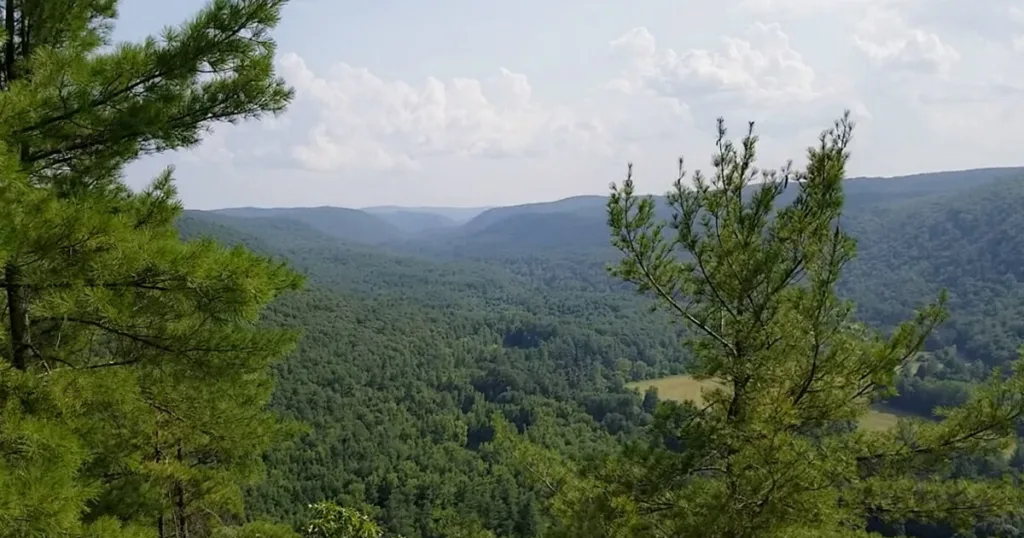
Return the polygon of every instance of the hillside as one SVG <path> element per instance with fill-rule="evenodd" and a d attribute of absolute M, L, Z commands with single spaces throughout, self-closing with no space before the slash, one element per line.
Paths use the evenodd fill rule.
<path fill-rule="evenodd" d="M 954 347 L 960 355 L 992 366 L 1014 359 L 1024 337 L 1024 217 L 1020 209 L 1024 204 L 1024 174 L 1017 178 L 1001 180 L 953 194 L 933 196 L 881 209 L 869 215 L 849 219 L 848 224 L 859 239 L 860 255 L 847 270 L 844 289 L 849 296 L 856 298 L 862 317 L 884 325 L 907 314 L 927 300 L 933 300 L 943 288 L 948 290 L 952 318 L 938 333 L 931 345 L 935 347 Z"/>
<path fill-rule="evenodd" d="M 320 498 L 336 498 L 364 509 L 404 536 L 435 536 L 443 518 L 474 522 L 503 536 L 527 537 L 546 522 L 539 508 L 544 495 L 521 471 L 493 458 L 484 447 L 491 434 L 490 415 L 497 411 L 520 428 L 555 421 L 539 440 L 573 458 L 605 453 L 637 434 L 651 421 L 650 406 L 632 389 L 659 386 L 667 399 L 691 397 L 675 391 L 689 359 L 678 341 L 683 334 L 661 314 L 647 312 L 648 302 L 604 273 L 604 264 L 613 258 L 603 213 L 604 199 L 582 197 L 564 205 L 547 203 L 542 210 L 507 208 L 502 218 L 469 234 L 433 236 L 433 243 L 392 241 L 376 247 L 347 239 L 353 235 L 329 232 L 287 212 L 273 214 L 188 212 L 178 225 L 186 236 L 207 235 L 285 259 L 310 278 L 311 289 L 276 304 L 268 321 L 302 326 L 305 333 L 298 350 L 279 368 L 274 408 L 313 427 L 300 441 L 267 455 L 269 479 L 248 493 L 254 513 L 295 522 L 300 517 L 296 507 Z M 934 185 L 919 177 L 898 185 L 884 180 L 850 180 L 850 196 L 857 199 L 843 221 L 859 240 L 861 257 L 850 265 L 843 287 L 863 319 L 884 327 L 945 287 L 951 290 L 953 317 L 929 346 L 935 352 L 901 382 L 902 394 L 864 422 L 864 428 L 891 428 L 898 414 L 928 415 L 935 405 L 959 402 L 986 369 L 973 363 L 1000 364 L 1024 338 L 1019 322 L 1024 306 L 1019 283 L 1024 254 L 1017 208 L 1024 202 L 1024 180 L 978 172 L 972 185 L 961 183 L 962 176 L 939 176 Z"/>
<path fill-rule="evenodd" d="M 846 181 L 847 208 L 842 222 L 859 241 L 859 256 L 847 269 L 841 290 L 856 301 L 862 319 L 884 327 L 904 317 L 945 288 L 949 291 L 952 318 L 929 344 L 932 349 L 954 348 L 964 360 L 998 364 L 1014 357 L 1019 341 L 1024 340 L 1024 297 L 1019 287 L 1024 248 L 1019 207 L 1024 203 L 1024 169 L 987 169 L 917 175 L 898 178 L 857 178 Z M 345 239 L 351 252 L 371 255 L 357 243 L 386 245 L 398 260 L 405 254 L 446 263 L 474 263 L 482 275 L 499 263 L 503 273 L 565 289 L 622 289 L 604 274 L 605 264 L 617 256 L 609 243 L 603 197 L 583 196 L 552 202 L 489 209 L 462 226 L 429 231 L 414 239 L 377 215 L 333 208 L 281 210 L 224 210 L 209 216 L 260 216 L 264 219 L 232 225 L 265 239 L 273 236 L 282 247 L 293 250 L 294 236 L 331 250 L 339 248 L 331 240 Z M 292 232 L 285 220 L 301 223 L 322 233 L 316 237 L 307 230 Z M 409 269 L 408 282 L 416 281 L 416 269 Z M 308 252 L 315 244 L 303 246 Z"/>
<path fill-rule="evenodd" d="M 426 252 L 437 254 L 447 254 L 465 258 L 484 257 L 507 257 L 568 250 L 579 251 L 595 250 L 604 251 L 609 249 L 609 234 L 606 228 L 606 218 L 602 204 L 600 210 L 562 213 L 556 212 L 528 213 L 514 213 L 478 229 L 467 228 L 477 221 L 472 221 L 456 232 L 426 240 L 418 245 Z"/>
<path fill-rule="evenodd" d="M 430 206 L 416 207 L 394 206 L 371 206 L 358 209 L 370 214 L 384 216 L 400 213 L 407 213 L 433 215 L 455 222 L 457 224 L 462 224 L 472 219 L 481 213 L 492 208 L 490 207 L 436 207 Z"/>
<path fill-rule="evenodd" d="M 430 212 L 407 210 L 397 210 L 372 213 L 407 234 L 417 234 L 457 227 L 459 222 L 445 215 Z"/>
<path fill-rule="evenodd" d="M 609 248 L 607 233 L 604 229 L 606 197 L 583 195 L 554 201 L 490 208 L 468 208 L 380 206 L 355 209 L 336 207 L 294 208 L 233 208 L 217 210 L 211 213 L 233 217 L 290 219 L 304 223 L 328 235 L 347 242 L 388 246 L 394 250 L 421 254 L 466 257 L 513 255 L 574 251 L 591 252 Z M 865 214 L 935 196 L 942 196 L 984 187 L 993 182 L 1021 175 L 1023 168 L 995 168 L 922 174 L 888 178 L 852 178 L 846 181 L 846 215 L 854 220 Z M 667 219 L 671 215 L 662 198 L 657 197 L 662 206 L 661 215 Z M 794 189 L 782 197 L 782 202 L 791 201 Z"/>
<path fill-rule="evenodd" d="M 931 345 L 942 347 L 955 346 L 970 358 L 998 363 L 1014 355 L 1016 338 L 1024 333 L 1014 314 L 1022 301 L 1013 291 L 1020 279 L 1021 240 L 1019 235 L 1022 169 L 987 169 L 917 175 L 898 178 L 857 178 L 846 181 L 847 208 L 842 221 L 859 241 L 860 256 L 849 268 L 842 289 L 860 303 L 862 318 L 883 326 L 903 317 L 943 287 L 950 289 L 954 318 Z M 294 234 L 312 242 L 313 234 L 288 231 L 286 219 L 321 232 L 315 243 L 326 246 L 333 239 L 341 239 L 357 250 L 358 243 L 384 245 L 396 255 L 407 254 L 444 261 L 502 262 L 502 269 L 528 279 L 541 279 L 547 282 L 584 281 L 591 287 L 615 285 L 603 273 L 604 265 L 616 255 L 609 243 L 603 197 L 583 196 L 552 202 L 489 209 L 458 228 L 437 214 L 378 207 L 377 215 L 341 208 L 220 210 L 211 215 L 267 219 L 235 224 L 234 228 L 251 228 L 255 235 L 280 236 L 279 243 L 288 248 Z M 401 228 L 386 221 L 384 213 L 398 219 L 412 219 Z M 441 228 L 423 228 L 444 222 L 450 224 Z M 422 235 L 409 237 L 418 226 Z"/>
<path fill-rule="evenodd" d="M 179 224 L 185 237 L 208 236 L 249 245 L 287 260 L 310 277 L 311 289 L 275 304 L 268 322 L 302 326 L 305 334 L 297 351 L 279 367 L 274 409 L 309 424 L 313 430 L 292 446 L 280 448 L 267 457 L 269 479 L 248 495 L 253 512 L 297 522 L 303 505 L 321 498 L 337 498 L 378 515 L 393 531 L 409 536 L 432 536 L 435 519 L 451 513 L 464 520 L 477 521 L 504 536 L 532 536 L 543 521 L 539 512 L 541 494 L 522 473 L 489 456 L 480 446 L 490 438 L 490 417 L 495 411 L 524 428 L 546 417 L 559 426 L 544 440 L 576 456 L 613 449 L 616 436 L 627 436 L 651 419 L 625 381 L 681 372 L 685 358 L 677 344 L 679 335 L 667 322 L 652 325 L 642 302 L 630 294 L 610 295 L 599 290 L 555 292 L 543 284 L 508 273 L 495 266 L 468 262 L 440 262 L 397 256 L 365 247 L 340 243 L 312 228 L 286 219 L 234 217 L 190 212 Z"/>
<path fill-rule="evenodd" d="M 463 225 L 463 232 L 469 234 L 485 230 L 509 218 L 537 215 L 554 214 L 581 214 L 590 215 L 603 212 L 606 200 L 605 196 L 594 196 L 584 195 L 548 202 L 543 202 L 493 208 L 483 212 Z"/>
<path fill-rule="evenodd" d="M 602 251 L 612 255 L 606 225 L 605 196 L 578 196 L 555 201 L 491 208 L 456 228 L 435 229 L 410 239 L 389 244 L 399 251 L 458 258 L 544 256 L 599 256 Z M 984 187 L 990 183 L 1020 175 L 1023 169 L 1002 168 L 944 172 L 889 178 L 852 178 L 846 181 L 846 216 L 851 219 L 858 219 L 879 210 L 933 197 L 950 195 Z M 671 214 L 662 197 L 655 197 L 661 205 L 660 214 L 667 219 Z M 794 196 L 795 188 L 782 197 L 781 202 L 786 203 Z"/>
<path fill-rule="evenodd" d="M 314 208 L 233 208 L 216 210 L 211 213 L 232 217 L 289 219 L 303 223 L 332 237 L 345 241 L 369 244 L 379 244 L 402 239 L 405 235 L 402 229 L 386 219 L 360 210 L 335 207 L 316 207 Z"/>
<path fill-rule="evenodd" d="M 907 202 L 924 197 L 935 195 L 950 194 L 984 186 L 990 183 L 1022 176 L 1024 168 L 1005 167 L 924 173 L 893 177 L 861 177 L 848 179 L 845 188 L 847 210 L 861 210 L 864 206 L 877 208 Z"/>

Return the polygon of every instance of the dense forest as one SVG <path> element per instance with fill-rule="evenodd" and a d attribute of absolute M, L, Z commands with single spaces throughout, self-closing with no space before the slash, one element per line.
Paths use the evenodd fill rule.
<path fill-rule="evenodd" d="M 298 351 L 277 368 L 278 383 L 273 405 L 310 425 L 313 430 L 295 444 L 271 454 L 268 479 L 252 493 L 251 509 L 276 516 L 300 518 L 305 504 L 322 498 L 338 498 L 387 520 L 389 528 L 406 536 L 435 535 L 453 512 L 462 521 L 476 522 L 505 536 L 534 536 L 542 515 L 538 492 L 517 470 L 490 455 L 485 446 L 492 438 L 492 414 L 498 412 L 525 430 L 544 415 L 559 424 L 556 442 L 575 454 L 611 449 L 616 435 L 627 435 L 650 420 L 650 410 L 624 386 L 626 380 L 679 372 L 684 362 L 677 335 L 668 325 L 651 325 L 649 314 L 632 294 L 613 295 L 597 290 L 553 294 L 544 285 L 482 263 L 448 263 L 395 255 L 341 243 L 300 223 L 274 219 L 235 220 L 192 213 L 179 224 L 185 235 L 209 235 L 285 257 L 310 278 L 309 288 L 272 306 L 269 321 L 304 328 Z"/>
<path fill-rule="evenodd" d="M 605 271 L 616 254 L 608 237 L 605 197 L 585 197 L 547 204 L 493 209 L 462 225 L 411 227 L 384 243 L 375 231 L 366 237 L 352 236 L 351 210 L 313 209 L 188 212 L 179 225 L 186 236 L 207 235 L 285 259 L 310 278 L 310 288 L 273 306 L 271 320 L 305 328 L 299 350 L 278 367 L 274 407 L 311 425 L 312 431 L 295 444 L 271 452 L 269 479 L 249 493 L 254 513 L 296 521 L 307 502 L 330 497 L 364 510 L 404 536 L 443 536 L 439 522 L 467 521 L 503 536 L 532 536 L 546 524 L 541 492 L 521 471 L 487 450 L 495 411 L 540 442 L 582 459 L 612 451 L 652 423 L 656 395 L 631 392 L 628 382 L 687 372 L 688 352 L 679 344 L 683 329 Z M 1014 313 L 1024 302 L 1015 299 L 1017 226 L 1011 209 L 1024 198 L 1024 170 L 991 169 L 895 178 L 848 180 L 843 225 L 857 240 L 859 256 L 848 265 L 838 289 L 857 304 L 857 316 L 877 327 L 888 328 L 947 289 L 950 315 L 924 346 L 926 360 L 898 380 L 900 393 L 887 399 L 889 407 L 926 417 L 939 406 L 964 404 L 974 383 L 1013 358 L 1024 336 Z M 558 426 L 534 428 L 543 415 Z M 985 463 L 1007 472 L 1008 461 Z M 375 216 L 388 231 L 387 215 Z"/>
<path fill-rule="evenodd" d="M 982 169 L 893 178 L 846 178 L 851 125 L 844 116 L 808 151 L 808 165 L 751 182 L 755 135 L 730 143 L 722 125 L 710 171 L 690 176 L 666 196 L 639 197 L 630 178 L 604 195 L 496 208 L 245 208 L 185 212 L 170 169 L 136 192 L 125 185 L 124 166 L 148 154 L 192 148 L 215 122 L 253 120 L 285 111 L 293 93 L 274 71 L 274 29 L 284 0 L 214 0 L 191 20 L 140 43 L 111 43 L 116 1 L 5 2 L 0 87 L 0 288 L 0 537 L 266 538 L 672 536 L 744 537 L 882 536 L 1024 536 L 1023 370 L 1014 367 L 1024 335 L 1019 206 L 1024 200 L 1024 169 Z M 699 401 L 636 390 L 634 383 L 681 375 L 710 384 Z M 895 427 L 867 431 L 858 419 L 883 406 L 903 416 Z"/>

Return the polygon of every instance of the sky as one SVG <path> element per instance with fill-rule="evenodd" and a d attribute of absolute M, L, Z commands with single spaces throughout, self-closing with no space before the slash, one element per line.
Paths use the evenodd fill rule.
<path fill-rule="evenodd" d="M 139 188 L 172 164 L 182 200 L 188 208 L 405 205 L 495 206 L 607 192 L 609 183 L 621 180 L 631 160 L 638 190 L 661 193 L 671 186 L 681 155 L 688 170 L 709 168 L 718 116 L 739 136 L 752 120 L 761 139 L 758 165 L 767 168 L 800 161 L 819 133 L 849 109 L 856 123 L 849 175 L 890 176 L 930 171 L 1024 164 L 1024 4 L 1017 0 L 735 0 L 699 1 L 661 0 L 290 0 L 274 33 L 278 46 L 277 71 L 295 89 L 295 100 L 281 116 L 236 125 L 218 124 L 197 148 L 145 158 L 126 169 L 126 181 Z M 187 19 L 205 5 L 204 0 L 122 0 L 115 40 L 136 40 Z"/>

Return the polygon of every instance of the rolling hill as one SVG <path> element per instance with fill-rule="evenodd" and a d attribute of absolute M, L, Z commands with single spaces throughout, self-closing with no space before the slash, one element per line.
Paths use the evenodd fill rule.
<path fill-rule="evenodd" d="M 1024 168 L 1001 168 L 925 174 L 896 178 L 858 178 L 847 180 L 843 225 L 858 239 L 859 256 L 848 266 L 840 291 L 857 301 L 860 318 L 883 327 L 905 317 L 947 288 L 953 318 L 938 331 L 928 346 L 934 349 L 955 347 L 958 356 L 995 365 L 1014 358 L 1024 333 L 1024 230 Z M 580 196 L 557 201 L 488 209 L 459 227 L 437 215 L 401 210 L 383 212 L 418 221 L 397 226 L 380 214 L 341 208 L 220 210 L 207 215 L 210 219 L 242 218 L 228 227 L 248 230 L 255 236 L 287 246 L 301 236 L 309 248 L 338 249 L 332 241 L 346 242 L 348 250 L 335 256 L 342 265 L 347 256 L 371 256 L 369 246 L 385 247 L 397 259 L 410 256 L 442 262 L 475 261 L 481 274 L 499 267 L 504 274 L 541 281 L 567 289 L 623 289 L 605 275 L 604 266 L 617 255 L 609 243 L 603 196 Z M 449 224 L 439 228 L 429 228 L 429 222 Z"/>
<path fill-rule="evenodd" d="M 487 230 L 496 224 L 511 218 L 535 215 L 566 214 L 579 214 L 590 215 L 603 212 L 607 198 L 603 196 L 589 195 L 583 195 L 559 200 L 493 208 L 481 213 L 462 226 L 462 231 L 466 234 Z"/>
<path fill-rule="evenodd" d="M 380 244 L 400 240 L 406 236 L 403 230 L 385 218 L 354 209 L 324 206 L 311 208 L 230 208 L 211 211 L 211 213 L 232 217 L 253 218 L 266 218 L 270 217 L 298 221 L 326 234 L 341 240 L 369 244 Z"/>
<path fill-rule="evenodd" d="M 360 210 L 373 215 L 388 215 L 398 213 L 410 213 L 434 215 L 453 221 L 457 224 L 463 224 L 485 211 L 491 209 L 491 207 L 436 207 L 426 206 L 416 207 L 394 206 L 372 206 L 368 207 L 359 208 Z"/>
<path fill-rule="evenodd" d="M 459 222 L 447 216 L 430 212 L 407 210 L 396 210 L 387 212 L 369 213 L 381 218 L 407 234 L 419 234 L 425 232 L 438 231 L 459 226 Z"/>
<path fill-rule="evenodd" d="M 460 255 L 478 255 L 484 250 L 495 255 L 521 256 L 525 253 L 557 253 L 605 251 L 612 253 L 606 226 L 606 196 L 578 196 L 556 201 L 495 208 L 484 212 L 464 225 L 439 236 L 421 238 L 417 247 L 432 246 L 436 252 Z M 986 189 L 993 184 L 1024 177 L 1024 168 L 996 168 L 933 173 L 889 178 L 852 178 L 847 180 L 845 189 L 846 199 L 845 219 L 855 221 L 873 218 L 868 216 L 891 207 L 896 212 L 903 205 L 935 198 L 940 205 L 944 197 Z M 660 215 L 666 219 L 671 215 L 662 197 L 657 197 Z M 786 204 L 795 195 L 796 189 L 791 189 L 779 201 Z"/>
<path fill-rule="evenodd" d="M 1023 176 L 990 182 L 967 190 L 917 199 L 903 204 L 886 207 L 847 221 L 852 233 L 859 239 L 859 256 L 847 268 L 842 289 L 848 296 L 857 298 L 860 315 L 883 326 L 904 318 L 926 301 L 936 299 L 942 289 L 948 290 L 951 320 L 939 329 L 931 345 L 935 347 L 953 347 L 960 354 L 994 366 L 1016 358 L 1018 349 L 1024 340 L 1024 232 L 1024 180 Z"/>
<path fill-rule="evenodd" d="M 465 225 L 411 232 L 377 214 L 336 208 L 187 212 L 178 225 L 185 237 L 210 236 L 227 243 L 240 243 L 286 261 L 310 277 L 310 290 L 274 305 L 269 320 L 302 326 L 305 334 L 297 351 L 279 366 L 274 408 L 314 426 L 310 435 L 267 456 L 268 480 L 248 493 L 254 512 L 293 522 L 298 515 L 294 507 L 323 498 L 338 498 L 353 506 L 372 506 L 389 530 L 409 536 L 435 536 L 434 518 L 439 512 L 478 522 L 501 536 L 525 537 L 544 522 L 534 509 L 540 497 L 525 478 L 481 448 L 492 433 L 487 419 L 496 412 L 523 428 L 546 416 L 556 421 L 546 440 L 570 456 L 598 455 L 637 433 L 652 419 L 634 389 L 659 385 L 666 399 L 691 399 L 699 386 L 686 377 L 687 354 L 679 342 L 683 331 L 662 313 L 647 312 L 648 301 L 606 275 L 603 265 L 613 257 L 604 216 L 604 197 L 593 196 L 490 210 Z M 952 317 L 927 345 L 933 352 L 900 381 L 901 395 L 865 419 L 863 428 L 890 428 L 901 413 L 926 417 L 937 404 L 955 404 L 978 378 L 1013 356 L 1024 337 L 1024 212 L 1024 171 L 999 169 L 915 176 L 901 179 L 858 179 L 848 181 L 849 206 L 843 224 L 858 238 L 860 257 L 849 265 L 840 291 L 856 302 L 859 317 L 884 329 L 945 288 L 950 289 Z"/>
<path fill-rule="evenodd" d="M 334 207 L 297 208 L 234 208 L 217 210 L 212 213 L 233 217 L 290 219 L 301 222 L 340 240 L 371 245 L 386 245 L 393 250 L 447 256 L 514 255 L 574 251 L 609 250 L 608 236 L 604 229 L 606 196 L 582 195 L 560 200 L 491 208 L 449 208 L 382 206 L 357 209 Z M 950 196 L 985 188 L 995 182 L 1024 176 L 1024 168 L 992 168 L 920 174 L 887 178 L 850 178 L 846 185 L 846 218 L 856 221 L 876 212 L 935 197 Z M 795 194 L 795 188 L 780 201 L 785 202 Z M 661 214 L 667 218 L 670 212 L 662 205 Z"/>
<path fill-rule="evenodd" d="M 313 427 L 304 437 L 267 455 L 268 479 L 247 493 L 252 513 L 295 523 L 303 517 L 302 507 L 323 498 L 343 499 L 350 506 L 386 507 L 379 517 L 391 531 L 412 537 L 438 536 L 435 517 L 480 522 L 500 536 L 531 538 L 544 522 L 538 510 L 544 497 L 519 470 L 480 447 L 494 435 L 489 422 L 496 412 L 523 428 L 544 417 L 559 426 L 549 439 L 571 455 L 606 452 L 616 446 L 616 435 L 629 436 L 651 419 L 624 381 L 680 372 L 684 359 L 677 330 L 666 321 L 652 324 L 641 300 L 631 293 L 611 294 L 595 288 L 558 289 L 541 280 L 523 277 L 494 264 L 465 261 L 438 261 L 394 254 L 379 248 L 345 242 L 290 218 L 237 216 L 189 211 L 178 222 L 184 237 L 211 237 L 224 243 L 243 244 L 285 261 L 309 277 L 309 289 L 281 300 L 271 307 L 266 322 L 303 328 L 299 348 L 278 367 L 273 409 Z"/>

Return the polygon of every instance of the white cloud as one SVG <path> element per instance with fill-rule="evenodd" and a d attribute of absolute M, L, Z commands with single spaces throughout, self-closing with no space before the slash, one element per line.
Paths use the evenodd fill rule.
<path fill-rule="evenodd" d="M 601 191 L 631 159 L 654 191 L 666 186 L 675 173 L 675 157 L 685 155 L 692 169 L 712 152 L 715 118 L 723 115 L 735 135 L 751 120 L 757 121 L 763 165 L 781 164 L 789 156 L 799 160 L 819 131 L 849 107 L 858 122 L 852 173 L 895 174 L 945 168 L 1019 164 L 1024 140 L 1017 127 L 1024 119 L 1024 74 L 1019 68 L 1024 48 L 1024 7 L 1019 0 L 993 0 L 985 6 L 958 0 L 727 0 L 726 7 L 686 7 L 687 32 L 678 32 L 668 16 L 645 4 L 636 8 L 636 27 L 620 26 L 621 16 L 601 22 L 600 15 L 582 27 L 568 9 L 558 24 L 575 24 L 573 32 L 543 41 L 538 33 L 512 41 L 512 22 L 489 20 L 497 45 L 454 43 L 460 27 L 454 22 L 434 38 L 390 32 L 385 43 L 364 43 L 372 31 L 339 45 L 307 44 L 279 57 L 279 71 L 296 90 L 296 100 L 281 118 L 219 129 L 184 160 L 179 175 L 187 202 L 205 205 L 357 205 L 377 203 L 494 204 Z M 345 57 L 328 57 L 338 50 L 349 51 Z M 392 47 L 389 61 L 381 47 Z"/>
<path fill-rule="evenodd" d="M 815 15 L 825 11 L 859 9 L 886 3 L 895 3 L 901 0 L 832 0 L 825 2 L 818 0 L 739 0 L 737 6 L 739 10 L 761 15 L 796 17 Z"/>
<path fill-rule="evenodd" d="M 943 42 L 937 34 L 910 25 L 900 13 L 890 8 L 876 6 L 857 22 L 858 31 L 853 36 L 854 43 L 876 66 L 891 69 L 897 72 L 908 72 L 927 75 L 946 75 L 961 58 L 960 53 L 950 45 Z"/>
<path fill-rule="evenodd" d="M 212 130 L 211 132 L 204 137 L 202 143 L 192 151 L 184 155 L 184 159 L 188 162 L 195 163 L 204 163 L 216 166 L 230 166 L 236 162 L 236 153 L 228 146 L 228 137 L 224 132 L 230 130 L 233 126 L 229 124 Z"/>
<path fill-rule="evenodd" d="M 355 167 L 379 170 L 418 169 L 422 159 L 440 156 L 487 157 L 524 157 L 558 150 L 561 146 L 584 143 L 595 134 L 592 126 L 578 122 L 563 109 L 546 107 L 535 102 L 531 86 L 525 75 L 501 69 L 497 76 L 483 81 L 469 78 L 455 78 L 446 82 L 431 77 L 417 87 L 403 81 L 386 81 L 365 69 L 340 63 L 327 76 L 314 73 L 297 54 L 284 54 L 280 60 L 282 74 L 297 90 L 297 106 L 315 107 L 315 119 L 304 141 L 292 148 L 292 156 L 307 169 L 324 171 Z"/>
<path fill-rule="evenodd" d="M 632 62 L 631 72 L 617 80 L 617 86 L 627 91 L 649 91 L 657 95 L 672 96 L 684 102 L 692 95 L 713 93 L 737 101 L 766 106 L 804 102 L 820 97 L 823 91 L 818 88 L 814 70 L 805 63 L 801 55 L 790 46 L 788 37 L 777 24 L 756 23 L 751 26 L 745 39 L 723 37 L 721 50 L 694 49 L 679 53 L 671 49 L 659 50 L 654 38 L 646 28 L 639 27 L 611 42 L 612 48 L 629 54 Z"/>
<path fill-rule="evenodd" d="M 645 27 L 636 28 L 611 42 L 610 47 L 626 59 L 627 69 L 610 87 L 632 95 L 644 95 L 674 101 L 679 109 L 688 110 L 697 128 L 705 133 L 714 128 L 715 119 L 722 115 L 733 128 L 740 128 L 748 121 L 756 121 L 762 137 L 789 138 L 803 134 L 810 125 L 816 132 L 846 109 L 851 109 L 860 121 L 871 119 L 867 107 L 853 95 L 850 86 L 842 80 L 824 81 L 793 46 L 789 37 L 779 24 L 754 22 L 741 37 L 723 36 L 717 49 L 695 48 L 681 52 L 660 46 Z M 803 146 L 787 147 L 784 143 L 779 147 L 802 152 Z"/>
<path fill-rule="evenodd" d="M 1007 12 L 1011 20 L 1024 25 L 1024 8 L 1016 6 L 1007 6 Z"/>
<path fill-rule="evenodd" d="M 799 20 L 806 22 L 833 15 L 845 20 L 848 27 L 854 35 L 853 42 L 875 65 L 906 72 L 934 73 L 948 73 L 951 67 L 964 55 L 948 42 L 948 34 L 969 35 L 978 39 L 1005 42 L 1008 23 L 1007 13 L 1020 12 L 1019 0 L 987 0 L 983 3 L 960 0 L 833 0 L 826 2 L 815 0 L 737 0 L 737 11 L 756 15 Z"/>
<path fill-rule="evenodd" d="M 1013 49 L 1017 52 L 1024 53 L 1024 8 L 1016 6 L 1011 6 L 1007 8 L 1008 14 L 1010 19 L 1019 25 L 1020 34 L 1013 37 L 1012 40 Z"/>

